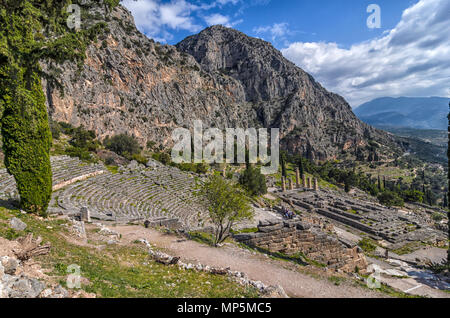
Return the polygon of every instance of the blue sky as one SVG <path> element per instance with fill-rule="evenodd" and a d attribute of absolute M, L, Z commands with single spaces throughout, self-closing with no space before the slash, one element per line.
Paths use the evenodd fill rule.
<path fill-rule="evenodd" d="M 377 97 L 386 96 L 450 96 L 450 0 L 444 0 L 256 0 L 137 0 L 124 0 L 123 4 L 132 12 L 139 29 L 149 37 L 163 43 L 176 44 L 187 36 L 194 34 L 211 25 L 220 24 L 235 28 L 251 36 L 258 37 L 273 43 L 286 57 L 311 74 L 328 89 L 344 96 L 353 107 Z M 369 4 L 377 4 L 381 11 L 381 28 L 369 29 L 366 22 L 371 13 L 366 12 Z"/>

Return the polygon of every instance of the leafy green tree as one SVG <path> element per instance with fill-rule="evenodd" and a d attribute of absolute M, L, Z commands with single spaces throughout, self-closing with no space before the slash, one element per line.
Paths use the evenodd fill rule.
<path fill-rule="evenodd" d="M 249 194 L 253 196 L 257 196 L 262 195 L 267 193 L 267 188 L 265 176 L 261 173 L 260 169 L 257 168 L 251 165 L 249 165 L 239 177 L 239 182 L 242 186 Z"/>
<path fill-rule="evenodd" d="M 215 228 L 214 239 L 215 246 L 225 241 L 230 236 L 230 231 L 235 224 L 240 221 L 253 218 L 253 214 L 249 200 L 241 188 L 231 181 L 226 180 L 219 176 L 213 174 L 200 188 L 199 195 L 203 198 L 203 202 L 209 213 L 209 217 Z"/>
<path fill-rule="evenodd" d="M 45 77 L 50 83 L 57 84 L 57 80 L 50 75 L 43 72 L 40 65 L 40 61 L 52 61 L 59 63 L 69 60 L 82 62 L 88 42 L 100 31 L 95 27 L 89 31 L 69 32 L 66 24 L 67 16 L 65 8 L 72 1 L 66 0 L 59 1 L 45 0 L 0 0 L 0 107 L 3 114 L 1 123 L 2 127 L 3 149 L 5 156 L 5 164 L 8 172 L 14 176 L 20 197 L 21 208 L 29 212 L 45 215 L 52 192 L 52 177 L 50 161 L 50 150 L 52 139 L 44 96 L 40 78 Z"/>

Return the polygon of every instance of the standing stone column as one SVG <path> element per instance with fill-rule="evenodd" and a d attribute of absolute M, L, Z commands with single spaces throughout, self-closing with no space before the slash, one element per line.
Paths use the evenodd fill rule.
<path fill-rule="evenodd" d="M 308 179 L 308 186 L 307 184 L 308 189 L 312 189 L 312 179 L 310 176 Z"/>
<path fill-rule="evenodd" d="M 298 166 L 296 169 L 296 188 L 300 188 L 300 174 Z"/>
<path fill-rule="evenodd" d="M 305 175 L 303 175 L 303 188 L 307 188 L 307 180 Z"/>
<path fill-rule="evenodd" d="M 314 190 L 317 191 L 319 190 L 319 184 L 317 178 L 314 178 Z"/>
<path fill-rule="evenodd" d="M 294 190 L 294 187 L 292 178 L 289 178 L 289 188 L 290 190 Z"/>
<path fill-rule="evenodd" d="M 91 222 L 91 219 L 90 212 L 87 207 L 82 207 L 80 210 L 81 217 L 81 221 L 90 222 Z"/>
<path fill-rule="evenodd" d="M 285 192 L 286 192 L 286 181 L 285 177 L 282 177 L 282 191 Z"/>
<path fill-rule="evenodd" d="M 227 167 L 228 166 L 224 165 L 222 173 L 223 178 L 226 178 L 226 173 Z"/>

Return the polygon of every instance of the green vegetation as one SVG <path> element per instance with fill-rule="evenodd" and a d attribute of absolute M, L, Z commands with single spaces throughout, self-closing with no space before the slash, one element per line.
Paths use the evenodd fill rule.
<path fill-rule="evenodd" d="M 169 166 L 176 167 L 181 170 L 187 172 L 192 172 L 200 174 L 206 174 L 210 170 L 210 166 L 206 163 L 205 162 L 199 163 L 193 163 L 189 162 L 183 163 L 178 164 L 172 161 L 170 154 L 169 154 L 165 152 L 155 152 L 151 155 L 154 160 L 155 160 L 160 162 L 165 165 Z M 148 148 L 154 144 L 150 142 L 149 141 L 150 145 L 147 145 Z"/>
<path fill-rule="evenodd" d="M 439 222 L 443 220 L 444 219 L 444 215 L 438 212 L 434 212 L 436 213 L 433 213 L 432 218 L 435 222 Z"/>
<path fill-rule="evenodd" d="M 242 174 L 240 175 L 239 182 L 244 189 L 252 196 L 258 196 L 263 195 L 267 193 L 267 189 L 265 175 L 261 174 L 261 170 L 249 164 Z"/>
<path fill-rule="evenodd" d="M 133 156 L 140 154 L 141 149 L 137 140 L 132 136 L 125 134 L 114 135 L 112 138 L 107 137 L 103 142 L 106 149 L 110 150 L 128 159 L 132 159 Z"/>
<path fill-rule="evenodd" d="M 368 253 L 373 253 L 376 249 L 377 246 L 376 245 L 374 241 L 368 238 L 364 238 L 358 242 L 358 246 L 365 252 Z"/>
<path fill-rule="evenodd" d="M 339 286 L 344 282 L 346 281 L 346 279 L 342 277 L 332 276 L 327 279 L 334 284 L 334 285 Z"/>
<path fill-rule="evenodd" d="M 255 233 L 259 231 L 260 230 L 256 227 L 257 228 L 248 228 L 236 231 L 237 230 L 231 230 L 231 233 L 236 234 L 253 233 Z"/>
<path fill-rule="evenodd" d="M 385 190 L 378 195 L 378 199 L 380 203 L 384 205 L 389 207 L 394 206 L 404 206 L 404 200 L 396 193 L 392 191 L 386 190 Z"/>
<path fill-rule="evenodd" d="M 101 145 L 99 141 L 96 138 L 95 132 L 86 130 L 83 126 L 75 127 L 67 123 L 59 122 L 59 123 L 51 121 L 50 124 L 53 136 L 57 136 L 57 142 L 54 142 L 54 154 L 59 155 L 67 155 L 73 157 L 77 157 L 82 160 L 88 162 L 92 162 L 96 161 L 95 156 L 92 155 Z M 66 144 L 62 137 L 63 136 L 68 137 L 68 141 Z"/>
<path fill-rule="evenodd" d="M 171 162 L 171 158 L 169 154 L 164 152 L 159 152 L 152 154 L 152 156 L 153 159 L 158 161 L 165 165 L 169 165 Z"/>
<path fill-rule="evenodd" d="M 186 163 L 176 164 L 172 162 L 171 165 L 178 167 L 180 170 L 184 171 L 188 171 L 200 174 L 206 174 L 209 170 L 209 165 L 205 163 L 197 163 L 199 164 L 191 163 Z"/>
<path fill-rule="evenodd" d="M 419 248 L 422 247 L 420 243 L 416 242 L 412 242 L 404 245 L 399 248 L 391 251 L 395 253 L 398 255 L 404 255 L 409 254 L 413 252 Z"/>
<path fill-rule="evenodd" d="M 210 218 L 215 227 L 214 240 L 214 245 L 216 246 L 224 241 L 230 235 L 230 231 L 235 223 L 252 217 L 252 211 L 249 200 L 238 186 L 229 180 L 225 180 L 221 177 L 213 175 L 205 183 L 200 186 L 199 195 L 203 200 L 206 209 L 208 209 Z"/>
<path fill-rule="evenodd" d="M 390 206 L 396 205 L 403 206 L 405 202 L 424 202 L 431 205 L 436 204 L 437 200 L 435 193 L 441 191 L 443 180 L 434 178 L 428 173 L 423 177 L 415 179 L 411 178 L 410 183 L 406 183 L 404 178 L 399 176 L 396 182 L 385 179 L 386 177 L 381 178 L 379 175 L 376 179 L 371 174 L 365 173 L 360 169 L 356 170 L 354 165 L 352 169 L 343 168 L 343 165 L 338 162 L 325 162 L 321 164 L 316 164 L 300 156 L 287 156 L 287 160 L 293 167 L 299 167 L 300 172 L 304 170 L 305 175 L 319 178 L 320 187 L 341 187 L 348 193 L 352 187 L 356 187 L 370 195 L 378 197 L 380 203 Z M 404 175 L 404 170 L 396 168 L 398 175 Z M 289 163 L 286 167 L 286 174 L 289 175 Z M 442 200 L 445 202 L 448 206 L 448 200 Z M 423 190 L 425 184 L 429 185 Z"/>
<path fill-rule="evenodd" d="M 20 205 L 26 211 L 45 215 L 51 195 L 52 181 L 50 162 L 51 134 L 44 94 L 42 90 L 41 78 L 45 77 L 49 83 L 58 86 L 58 82 L 53 75 L 44 73 L 39 63 L 46 60 L 61 63 L 67 60 L 75 61 L 81 66 L 87 46 L 99 33 L 104 24 L 95 25 L 88 30 L 82 30 L 76 33 L 67 29 L 66 21 L 68 16 L 65 9 L 72 2 L 68 0 L 62 1 L 42 0 L 38 1 L 22 0 L 3 0 L 0 6 L 0 109 L 3 113 L 2 124 L 3 149 L 5 156 L 5 164 L 9 173 L 13 175 L 16 181 L 21 201 Z"/>
<path fill-rule="evenodd" d="M 81 286 L 83 290 L 89 293 L 94 293 L 100 298 L 176 298 L 183 297 L 196 298 L 200 297 L 223 298 L 258 297 L 256 290 L 249 287 L 243 287 L 234 282 L 230 281 L 228 277 L 181 269 L 173 266 L 166 266 L 149 260 L 148 253 L 143 245 L 132 244 L 123 246 L 111 246 L 99 241 L 89 241 L 98 248 L 70 243 L 66 238 L 70 234 L 65 226 L 67 221 L 51 218 L 41 220 L 31 215 L 23 215 L 17 210 L 12 211 L 0 208 L 0 237 L 15 238 L 31 233 L 36 237 L 41 236 L 44 242 L 50 242 L 52 246 L 50 254 L 34 259 L 50 272 L 48 274 L 66 288 L 67 268 L 72 264 L 76 264 L 81 267 L 81 275 L 85 278 L 87 283 Z M 8 220 L 14 216 L 18 217 L 28 225 L 25 231 L 20 233 L 9 229 Z"/>

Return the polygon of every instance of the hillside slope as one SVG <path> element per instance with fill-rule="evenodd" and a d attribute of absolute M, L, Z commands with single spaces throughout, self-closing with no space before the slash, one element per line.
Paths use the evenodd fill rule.
<path fill-rule="evenodd" d="M 192 128 L 194 120 L 201 119 L 206 127 L 280 127 L 283 140 L 283 146 L 294 154 L 300 152 L 312 159 L 324 160 L 337 158 L 345 152 L 355 153 L 356 147 L 365 150 L 369 140 L 376 140 L 381 145 L 380 154 L 388 156 L 402 152 L 391 135 L 375 129 L 359 121 L 343 98 L 327 91 L 308 74 L 287 60 L 267 42 L 251 38 L 237 31 L 219 26 L 212 27 L 182 42 L 176 47 L 156 43 L 137 31 L 131 13 L 122 6 L 118 6 L 111 12 L 101 7 L 88 11 L 96 13 L 86 17 L 91 22 L 106 20 L 108 27 L 107 33 L 99 35 L 99 40 L 88 48 L 86 61 L 80 70 L 75 64 L 67 63 L 61 66 L 45 65 L 46 69 L 60 75 L 60 80 L 64 90 L 64 96 L 54 86 L 44 82 L 50 114 L 54 120 L 67 122 L 94 130 L 100 138 L 119 133 L 133 133 L 143 145 L 150 140 L 167 149 L 172 145 L 171 134 L 175 127 Z"/>

